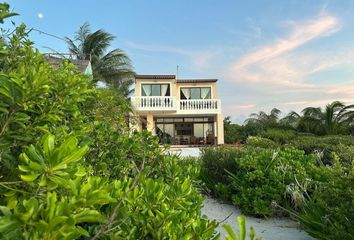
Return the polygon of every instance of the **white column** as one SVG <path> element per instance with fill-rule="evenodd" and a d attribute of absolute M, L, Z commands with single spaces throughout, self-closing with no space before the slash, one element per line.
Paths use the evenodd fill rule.
<path fill-rule="evenodd" d="M 157 134 L 155 132 L 155 125 L 154 127 L 155 123 L 154 125 L 153 115 L 150 113 L 148 113 L 147 116 L 147 130 L 151 132 L 152 132 L 153 135 Z"/>
<path fill-rule="evenodd" d="M 223 114 L 217 114 L 216 120 L 217 128 L 217 144 L 224 144 L 224 125 L 223 121 L 224 119 Z"/>

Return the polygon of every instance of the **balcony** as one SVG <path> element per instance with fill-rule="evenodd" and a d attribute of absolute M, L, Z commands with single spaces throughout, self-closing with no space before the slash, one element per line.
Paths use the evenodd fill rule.
<path fill-rule="evenodd" d="M 132 98 L 132 105 L 136 111 L 151 112 L 149 111 L 162 112 L 169 111 L 174 112 L 178 114 L 214 114 L 221 113 L 221 104 L 220 99 L 198 99 L 180 100 L 170 96 L 147 96 L 149 97 L 143 96 L 136 96 Z"/>
<path fill-rule="evenodd" d="M 132 97 L 132 106 L 138 111 L 175 111 L 177 110 L 176 99 L 175 97 L 165 96 L 135 96 L 137 97 Z"/>
<path fill-rule="evenodd" d="M 179 108 L 178 112 L 181 113 L 220 113 L 221 111 L 221 106 L 220 99 L 192 99 L 190 100 L 179 100 Z"/>

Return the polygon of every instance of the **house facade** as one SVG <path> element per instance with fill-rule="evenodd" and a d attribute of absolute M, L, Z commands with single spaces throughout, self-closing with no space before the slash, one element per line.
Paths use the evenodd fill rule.
<path fill-rule="evenodd" d="M 135 80 L 135 94 L 132 98 L 132 104 L 138 119 L 137 128 L 140 130 L 148 130 L 159 137 L 161 143 L 175 145 L 215 145 L 224 143 L 224 134 L 223 117 L 221 109 L 221 102 L 218 96 L 217 85 L 217 79 L 176 79 L 176 75 L 136 75 Z"/>

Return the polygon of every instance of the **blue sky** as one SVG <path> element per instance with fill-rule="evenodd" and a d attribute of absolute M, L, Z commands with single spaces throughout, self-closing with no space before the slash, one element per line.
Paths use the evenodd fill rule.
<path fill-rule="evenodd" d="M 225 116 L 230 115 L 235 122 L 242 122 L 250 113 L 262 110 L 267 111 L 274 107 L 281 109 L 285 114 L 292 109 L 298 111 L 308 106 L 322 106 L 334 100 L 339 100 L 354 104 L 354 1 L 274 1 L 182 0 L 168 1 L 164 0 L 96 1 L 83 1 L 15 0 L 8 1 L 15 12 L 21 13 L 19 17 L 13 18 L 16 23 L 24 22 L 29 26 L 59 36 L 73 36 L 75 31 L 86 21 L 90 23 L 92 30 L 102 28 L 116 36 L 113 47 L 124 49 L 133 61 L 135 71 L 140 74 L 175 74 L 179 64 L 179 78 L 219 78 L 219 94 L 222 101 Z M 60 52 L 67 52 L 65 42 L 55 38 L 33 32 L 31 38 L 42 52 L 48 52 L 50 48 Z"/>

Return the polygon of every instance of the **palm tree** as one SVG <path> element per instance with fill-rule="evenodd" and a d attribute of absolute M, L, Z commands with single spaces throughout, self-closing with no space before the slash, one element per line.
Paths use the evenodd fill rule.
<path fill-rule="evenodd" d="M 123 95 L 128 96 L 131 91 L 129 89 L 133 82 L 134 72 L 129 57 L 120 49 L 115 49 L 107 51 L 115 37 L 102 29 L 92 32 L 88 23 L 84 23 L 75 34 L 75 38 L 73 40 L 67 37 L 66 38 L 67 43 L 70 53 L 76 56 L 77 59 L 84 60 L 90 60 L 92 67 L 94 81 L 102 81 L 109 85 L 119 89 Z"/>
<path fill-rule="evenodd" d="M 283 126 L 287 126 L 289 128 L 296 130 L 299 128 L 300 122 L 302 118 L 300 117 L 302 116 L 297 113 L 298 112 L 292 111 L 289 113 L 279 121 Z"/>
<path fill-rule="evenodd" d="M 287 122 L 299 131 L 312 133 L 317 134 L 347 134 L 354 125 L 354 105 L 350 105 L 346 106 L 343 102 L 335 101 L 333 103 L 327 104 L 323 110 L 318 107 L 307 107 L 301 111 L 302 115 L 295 112 L 291 112 L 284 118 L 281 121 Z"/>
<path fill-rule="evenodd" d="M 278 124 L 279 116 L 281 113 L 281 111 L 279 109 L 275 108 L 273 108 L 270 113 L 270 114 L 265 113 L 264 111 L 260 111 L 259 113 L 252 113 L 249 118 L 245 120 L 245 123 L 248 124 L 250 123 L 257 124 L 263 127 L 276 127 Z"/>

